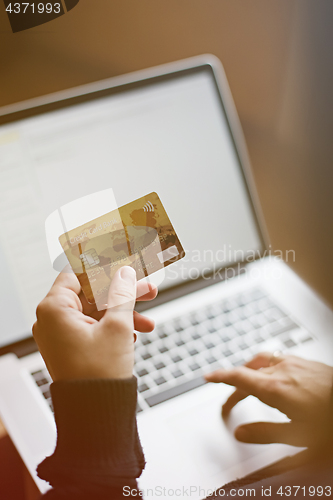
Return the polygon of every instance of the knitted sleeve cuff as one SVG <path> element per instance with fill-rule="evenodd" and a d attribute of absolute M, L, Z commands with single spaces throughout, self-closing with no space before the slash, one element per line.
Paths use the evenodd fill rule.
<path fill-rule="evenodd" d="M 51 384 L 51 391 L 57 428 L 57 443 L 56 448 L 52 456 L 46 458 L 38 467 L 38 475 L 53 485 L 57 482 L 57 478 L 63 483 L 66 476 L 70 477 L 72 484 L 76 476 L 79 482 L 86 478 L 95 483 L 106 483 L 112 478 L 138 478 L 144 466 L 144 458 L 138 435 L 136 421 L 137 381 L 134 376 L 130 379 L 123 380 L 107 379 L 61 381 Z"/>

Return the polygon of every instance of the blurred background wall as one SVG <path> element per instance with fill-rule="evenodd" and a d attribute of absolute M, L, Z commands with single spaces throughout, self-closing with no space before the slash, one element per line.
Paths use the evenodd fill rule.
<path fill-rule="evenodd" d="M 333 306 L 332 225 L 333 201 L 332 191 L 333 183 L 333 67 L 332 60 L 333 38 L 333 1 L 329 0 L 82 0 L 71 12 L 52 22 L 20 33 L 12 34 L 4 10 L 0 8 L 0 106 L 78 85 L 183 58 L 205 53 L 215 54 L 223 63 L 244 130 L 273 248 L 282 250 L 295 249 L 296 259 L 290 265 Z"/>

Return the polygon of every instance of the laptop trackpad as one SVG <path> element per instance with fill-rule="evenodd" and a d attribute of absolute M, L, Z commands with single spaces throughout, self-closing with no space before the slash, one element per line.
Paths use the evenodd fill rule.
<path fill-rule="evenodd" d="M 286 417 L 277 410 L 270 408 L 252 396 L 239 403 L 232 411 L 226 423 L 221 419 L 221 402 L 219 398 L 207 401 L 169 418 L 165 422 L 181 445 L 189 455 L 196 466 L 197 470 L 206 477 L 211 477 L 221 471 L 237 467 L 239 474 L 243 473 L 241 464 L 264 450 L 268 445 L 256 445 L 240 443 L 234 438 L 233 431 L 237 426 L 247 422 L 266 421 L 288 421 Z M 278 448 L 282 447 L 291 448 L 284 445 L 276 445 Z"/>

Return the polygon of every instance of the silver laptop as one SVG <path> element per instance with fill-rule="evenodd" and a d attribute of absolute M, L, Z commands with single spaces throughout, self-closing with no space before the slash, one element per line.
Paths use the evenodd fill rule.
<path fill-rule="evenodd" d="M 57 274 L 51 263 L 44 226 L 49 215 L 68 203 L 107 188 L 112 188 L 118 207 L 153 191 L 158 193 L 187 253 L 186 258 L 166 268 L 157 300 L 145 306 L 148 314 L 156 320 L 156 329 L 150 334 L 141 334 L 136 345 L 135 373 L 138 379 L 138 425 L 147 463 L 139 483 L 147 498 L 204 497 L 227 482 L 256 470 L 300 450 L 286 445 L 250 445 L 239 443 L 233 438 L 233 430 L 241 423 L 259 420 L 285 421 L 285 416 L 250 397 L 237 405 L 226 424 L 221 418 L 221 406 L 232 391 L 231 387 L 204 383 L 203 374 L 220 367 L 238 366 L 263 350 L 280 350 L 332 363 L 333 314 L 305 283 L 300 280 L 281 259 L 291 262 L 297 257 L 291 249 L 283 255 L 269 246 L 251 174 L 242 132 L 221 63 L 212 56 L 202 56 L 88 85 L 0 109 L 0 294 L 0 355 L 0 415 L 15 445 L 41 492 L 49 485 L 36 477 L 35 468 L 54 449 L 56 433 L 49 387 L 51 380 L 31 336 L 36 306 L 48 291 Z"/>

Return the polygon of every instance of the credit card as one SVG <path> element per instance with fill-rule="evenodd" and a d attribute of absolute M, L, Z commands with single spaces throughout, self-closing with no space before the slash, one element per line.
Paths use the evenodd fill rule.
<path fill-rule="evenodd" d="M 113 276 L 120 267 L 127 265 L 131 266 L 136 272 L 137 280 L 144 278 L 184 257 L 185 252 L 158 195 L 153 192 L 61 235 L 58 239 L 73 270 L 80 282 L 83 292 L 89 303 L 96 304 L 97 309 L 101 310 L 106 308 L 109 287 Z"/>

